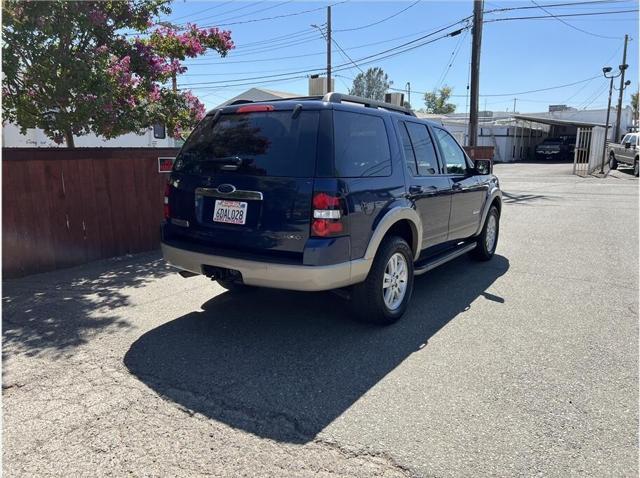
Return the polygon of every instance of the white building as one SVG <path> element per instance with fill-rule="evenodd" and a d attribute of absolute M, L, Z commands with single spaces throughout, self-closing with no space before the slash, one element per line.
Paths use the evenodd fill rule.
<path fill-rule="evenodd" d="M 499 162 L 508 162 L 532 158 L 536 145 L 543 141 L 546 137 L 575 136 L 579 127 L 605 126 L 607 109 L 584 110 L 568 109 L 559 111 L 519 114 L 504 112 L 481 112 L 478 133 L 478 146 L 494 146 L 494 159 Z M 418 113 L 418 116 L 441 124 L 449 130 L 461 144 L 468 144 L 468 118 L 467 114 L 434 115 Z M 622 110 L 620 130 L 621 135 L 633 129 L 633 110 L 628 106 Z M 611 108 L 608 135 L 609 141 L 614 139 L 615 129 L 616 108 Z"/>
<path fill-rule="evenodd" d="M 74 136 L 75 147 L 173 147 L 177 145 L 177 141 L 165 134 L 163 138 L 157 138 L 159 132 L 157 129 L 154 135 L 154 128 L 150 127 L 146 132 L 140 135 L 133 133 L 122 135 L 112 139 L 107 139 L 98 136 L 92 133 L 80 136 Z M 59 147 L 66 148 L 65 144 L 57 144 L 45 135 L 44 131 L 36 128 L 27 130 L 26 134 L 22 134 L 18 126 L 10 123 L 5 123 L 2 128 L 2 147 L 8 148 L 27 147 Z"/>

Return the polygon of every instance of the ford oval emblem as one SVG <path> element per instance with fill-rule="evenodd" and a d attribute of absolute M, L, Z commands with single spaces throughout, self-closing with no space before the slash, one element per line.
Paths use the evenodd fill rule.
<path fill-rule="evenodd" d="M 218 192 L 222 194 L 230 194 L 236 191 L 236 187 L 230 184 L 222 184 L 217 187 L 217 192 Z"/>

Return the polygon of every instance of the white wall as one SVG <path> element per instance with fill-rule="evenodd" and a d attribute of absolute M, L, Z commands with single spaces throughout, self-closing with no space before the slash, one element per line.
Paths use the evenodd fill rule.
<path fill-rule="evenodd" d="M 545 129 L 531 129 L 524 127 L 511 125 L 507 126 L 481 123 L 479 127 L 477 146 L 490 146 L 494 147 L 494 160 L 498 162 L 509 162 L 531 158 L 536 145 L 540 143 L 546 135 Z M 466 145 L 468 137 L 467 129 L 468 127 L 466 123 L 454 122 L 442 122 L 442 124 L 462 145 Z"/>
<path fill-rule="evenodd" d="M 153 129 L 149 128 L 144 134 L 140 135 L 132 133 L 124 135 L 108 140 L 93 134 L 74 137 L 76 147 L 173 147 L 176 143 L 174 139 L 167 137 L 164 139 L 155 139 L 153 136 Z M 66 147 L 65 144 L 58 145 L 47 137 L 41 129 L 28 129 L 24 135 L 20 133 L 20 129 L 15 124 L 7 123 L 2 127 L 2 147 Z"/>

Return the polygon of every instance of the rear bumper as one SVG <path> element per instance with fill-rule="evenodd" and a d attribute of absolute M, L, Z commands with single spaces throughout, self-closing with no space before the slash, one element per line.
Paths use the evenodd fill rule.
<path fill-rule="evenodd" d="M 214 255 L 191 251 L 179 248 L 162 243 L 161 247 L 164 259 L 169 263 L 177 268 L 199 274 L 203 274 L 203 266 L 217 267 L 239 271 L 242 275 L 243 282 L 248 285 L 302 291 L 319 291 L 339 288 L 354 284 L 365 280 L 371 265 L 372 259 L 359 259 L 332 265 L 316 266 L 295 265 L 263 262 Z"/>

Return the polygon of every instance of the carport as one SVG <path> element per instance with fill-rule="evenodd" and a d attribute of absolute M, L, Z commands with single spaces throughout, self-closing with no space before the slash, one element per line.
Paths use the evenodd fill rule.
<path fill-rule="evenodd" d="M 572 136 L 576 137 L 575 144 L 573 168 L 573 173 L 581 176 L 585 176 L 591 174 L 601 166 L 603 150 L 605 146 L 605 125 L 600 123 L 577 121 L 569 119 L 561 119 L 531 115 L 526 115 L 516 114 L 512 117 L 517 121 L 542 124 L 549 127 L 549 137 Z"/>

